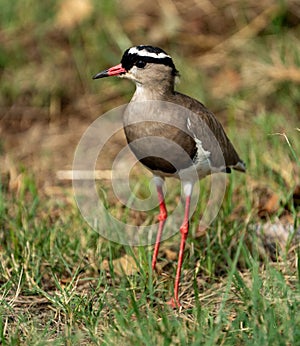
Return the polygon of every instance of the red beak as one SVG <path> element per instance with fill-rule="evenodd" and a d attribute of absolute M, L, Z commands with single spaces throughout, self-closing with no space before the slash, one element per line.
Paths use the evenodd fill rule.
<path fill-rule="evenodd" d="M 98 73 L 92 77 L 94 78 L 92 79 L 97 79 L 112 76 L 118 76 L 127 72 L 122 66 L 122 64 L 118 64 L 118 65 L 112 67 L 108 69 Z"/>

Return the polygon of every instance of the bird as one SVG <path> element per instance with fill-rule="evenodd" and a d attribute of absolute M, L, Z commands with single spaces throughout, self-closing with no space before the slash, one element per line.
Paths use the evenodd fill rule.
<path fill-rule="evenodd" d="M 175 81 L 179 73 L 175 66 L 172 57 L 161 48 L 148 45 L 138 45 L 129 48 L 125 51 L 119 64 L 104 70 L 94 75 L 93 79 L 115 76 L 131 80 L 135 83 L 136 88 L 129 105 L 139 105 L 136 112 L 132 106 L 132 111 L 125 112 L 124 129 L 129 146 L 140 162 L 153 173 L 159 204 L 158 227 L 152 260 L 152 270 L 155 270 L 162 234 L 168 215 L 164 197 L 164 181 L 166 177 L 182 178 L 185 203 L 183 220 L 180 229 L 181 237 L 173 295 L 168 303 L 174 308 L 180 308 L 179 290 L 185 245 L 189 230 L 189 224 L 191 199 L 195 178 L 189 172 L 196 172 L 198 181 L 211 174 L 221 172 L 230 173 L 232 169 L 242 172 L 246 172 L 246 167 L 214 114 L 210 111 L 199 101 L 175 90 Z M 167 106 L 173 104 L 175 108 Z M 145 136 L 148 140 L 142 140 Z"/>

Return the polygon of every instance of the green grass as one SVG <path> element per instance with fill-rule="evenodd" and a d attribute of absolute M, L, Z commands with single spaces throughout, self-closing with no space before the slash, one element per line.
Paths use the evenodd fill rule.
<path fill-rule="evenodd" d="M 183 302 L 187 308 L 180 311 L 170 309 L 165 303 L 172 294 L 176 263 L 163 275 L 151 274 L 151 250 L 143 247 L 132 248 L 105 241 L 86 225 L 75 206 L 52 200 L 48 201 L 40 197 L 32 175 L 24 170 L 20 191 L 14 196 L 9 196 L 6 185 L 2 182 L 0 200 L 1 248 L 1 312 L 0 331 L 1 341 L 4 345 L 27 344 L 35 345 L 86 344 L 116 344 L 120 339 L 126 345 L 200 345 L 234 344 L 257 345 L 271 344 L 280 345 L 300 345 L 299 327 L 300 323 L 300 278 L 295 265 L 299 255 L 295 249 L 288 257 L 289 248 L 274 262 L 260 259 L 256 247 L 258 237 L 250 232 L 245 218 L 227 221 L 237 204 L 235 194 L 239 185 L 245 183 L 246 176 L 233 174 L 221 211 L 204 238 L 189 238 L 184 264 L 184 273 L 182 280 Z M 114 260 L 126 254 L 135 258 L 138 272 L 128 275 L 114 269 Z M 177 246 L 179 239 L 177 235 L 163 247 Z M 101 262 L 107 258 L 110 270 L 101 270 Z M 191 226 L 193 235 L 198 221 L 196 215 Z M 291 149 L 277 146 L 281 155 Z M 266 137 L 266 141 L 279 141 L 280 137 Z M 247 202 L 246 214 L 251 214 L 251 202 Z M 245 198 L 244 190 L 238 190 L 239 197 Z M 247 246 L 250 240 L 252 247 Z"/>
<path fill-rule="evenodd" d="M 291 66 L 299 71 L 300 59 L 297 17 L 292 2 L 278 2 L 279 10 L 265 20 L 265 27 L 256 32 L 251 7 L 259 13 L 267 9 L 256 2 L 225 3 L 224 8 L 196 19 L 185 11 L 166 11 L 166 1 L 159 8 L 154 5 L 137 21 L 133 3 L 127 8 L 114 1 L 93 2 L 93 13 L 70 30 L 55 27 L 58 2 L 39 4 L 31 0 L 13 2 L 3 1 L 0 14 L 2 39 L 0 50 L 0 100 L 1 104 L 0 133 L 0 344 L 8 345 L 117 345 L 208 345 L 300 345 L 300 291 L 299 212 L 292 199 L 295 186 L 299 183 L 299 108 L 300 102 L 299 83 L 284 74 Z M 86 224 L 74 202 L 69 183 L 56 181 L 51 171 L 64 168 L 70 137 L 66 136 L 62 148 L 55 143 L 41 152 L 35 143 L 30 154 L 23 153 L 27 139 L 44 130 L 46 142 L 49 128 L 61 127 L 68 131 L 68 124 L 84 119 L 86 127 L 101 113 L 128 101 L 133 89 L 129 82 L 112 79 L 97 83 L 90 79 L 93 74 L 118 62 L 122 51 L 132 44 L 152 42 L 164 47 L 174 58 L 183 78 L 177 89 L 200 99 L 216 112 L 248 168 L 246 175 L 235 172 L 227 178 L 227 187 L 222 206 L 216 218 L 205 232 L 200 232 L 198 224 L 205 207 L 210 187 L 208 179 L 201 181 L 199 202 L 191 222 L 184 260 L 181 287 L 183 310 L 172 310 L 166 303 L 172 295 L 177 262 L 167 255 L 166 249 L 178 252 L 180 233 L 162 244 L 159 261 L 163 271 L 159 274 L 151 271 L 152 248 L 148 247 L 130 247 L 106 241 Z M 295 232 L 270 255 L 257 228 L 282 219 L 286 215 Z M 112 213 L 121 214 L 121 219 L 130 221 L 139 215 L 110 202 L 108 184 L 100 182 L 104 203 Z M 278 197 L 278 208 L 263 218 L 258 216 L 260 196 L 265 190 Z M 179 201 L 180 189 L 179 184 L 171 180 L 168 184 L 167 206 L 171 212 Z M 237 82 L 238 88 L 221 94 L 215 82 L 223 72 L 229 77 L 228 86 Z M 237 45 L 229 40 L 247 24 L 252 34 Z M 148 196 L 148 180 L 142 176 L 137 180 L 140 186 L 138 196 Z M 131 274 L 118 266 L 123 258 L 133 258 Z M 213 22 L 220 14 L 227 27 L 222 36 Z M 200 25 L 208 26 L 208 41 L 194 33 Z M 177 31 L 168 26 L 170 20 L 185 23 Z M 147 222 L 151 223 L 157 215 L 157 209 L 147 213 Z M 50 155 L 62 158 L 58 167 L 49 160 Z M 52 184 L 57 188 L 51 196 L 46 190 Z M 229 45 L 220 50 L 218 45 L 227 40 Z M 230 13 L 239 13 L 238 18 L 232 19 Z M 24 136 L 33 129 L 30 137 Z"/>
<path fill-rule="evenodd" d="M 274 344 L 279 345 L 297 345 L 300 341 L 299 329 L 300 279 L 290 261 L 262 265 L 245 244 L 246 230 L 234 226 L 224 239 L 230 243 L 234 237 L 236 241 L 234 253 L 229 256 L 227 244 L 213 239 L 213 233 L 205 246 L 207 256 L 204 260 L 202 244 L 194 243 L 194 255 L 186 254 L 183 287 L 188 289 L 187 299 L 188 307 L 180 312 L 171 310 L 165 303 L 172 291 L 171 273 L 167 280 L 155 275 L 154 281 L 150 281 L 149 251 L 142 247 L 135 250 L 106 242 L 98 238 L 92 230 L 88 230 L 77 213 L 63 222 L 59 219 L 50 224 L 47 218 L 40 218 L 37 209 L 32 215 L 32 203 L 16 205 L 16 214 L 22 213 L 22 217 L 5 230 L 6 237 L 2 241 L 1 262 L 1 343 L 12 345 L 22 343 L 38 345 L 46 343 L 53 344 L 115 344 L 121 339 L 125 344 L 168 345 L 174 344 L 191 345 L 241 344 L 250 345 Z M 127 253 L 138 261 L 139 272 L 129 276 L 114 273 L 112 260 L 123 253 Z M 106 257 L 110 262 L 111 268 L 109 272 L 99 271 L 99 262 Z M 209 270 L 209 256 L 214 256 L 211 260 L 219 269 Z M 242 259 L 246 262 L 244 268 L 239 270 L 239 263 Z M 200 261 L 195 272 L 195 260 Z M 96 262 L 92 263 L 89 257 L 96 258 Z M 29 196 L 33 201 L 37 196 Z"/>

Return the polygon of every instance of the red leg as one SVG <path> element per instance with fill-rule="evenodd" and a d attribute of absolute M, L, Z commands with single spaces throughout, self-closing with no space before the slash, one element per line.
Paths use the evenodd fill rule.
<path fill-rule="evenodd" d="M 159 224 L 158 231 L 156 239 L 154 251 L 152 261 L 152 270 L 154 270 L 156 265 L 157 258 L 161 240 L 161 238 L 163 230 L 167 217 L 167 212 L 164 200 L 163 187 L 162 180 L 160 179 L 157 184 L 157 190 L 159 203 L 160 213 L 158 216 Z"/>
<path fill-rule="evenodd" d="M 185 246 L 186 241 L 189 230 L 189 215 L 191 196 L 191 187 L 186 194 L 185 210 L 184 219 L 182 226 L 180 228 L 181 236 L 181 240 L 179 253 L 177 270 L 176 274 L 174 290 L 174 298 L 171 299 L 169 303 L 173 308 L 180 307 L 181 305 L 179 301 L 179 288 L 181 272 L 182 265 Z"/>

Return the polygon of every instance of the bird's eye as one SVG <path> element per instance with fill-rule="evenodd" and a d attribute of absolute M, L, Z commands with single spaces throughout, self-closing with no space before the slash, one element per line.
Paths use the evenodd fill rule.
<path fill-rule="evenodd" d="M 142 60 L 138 60 L 135 64 L 138 68 L 144 68 L 145 67 L 147 63 L 146 62 Z"/>

